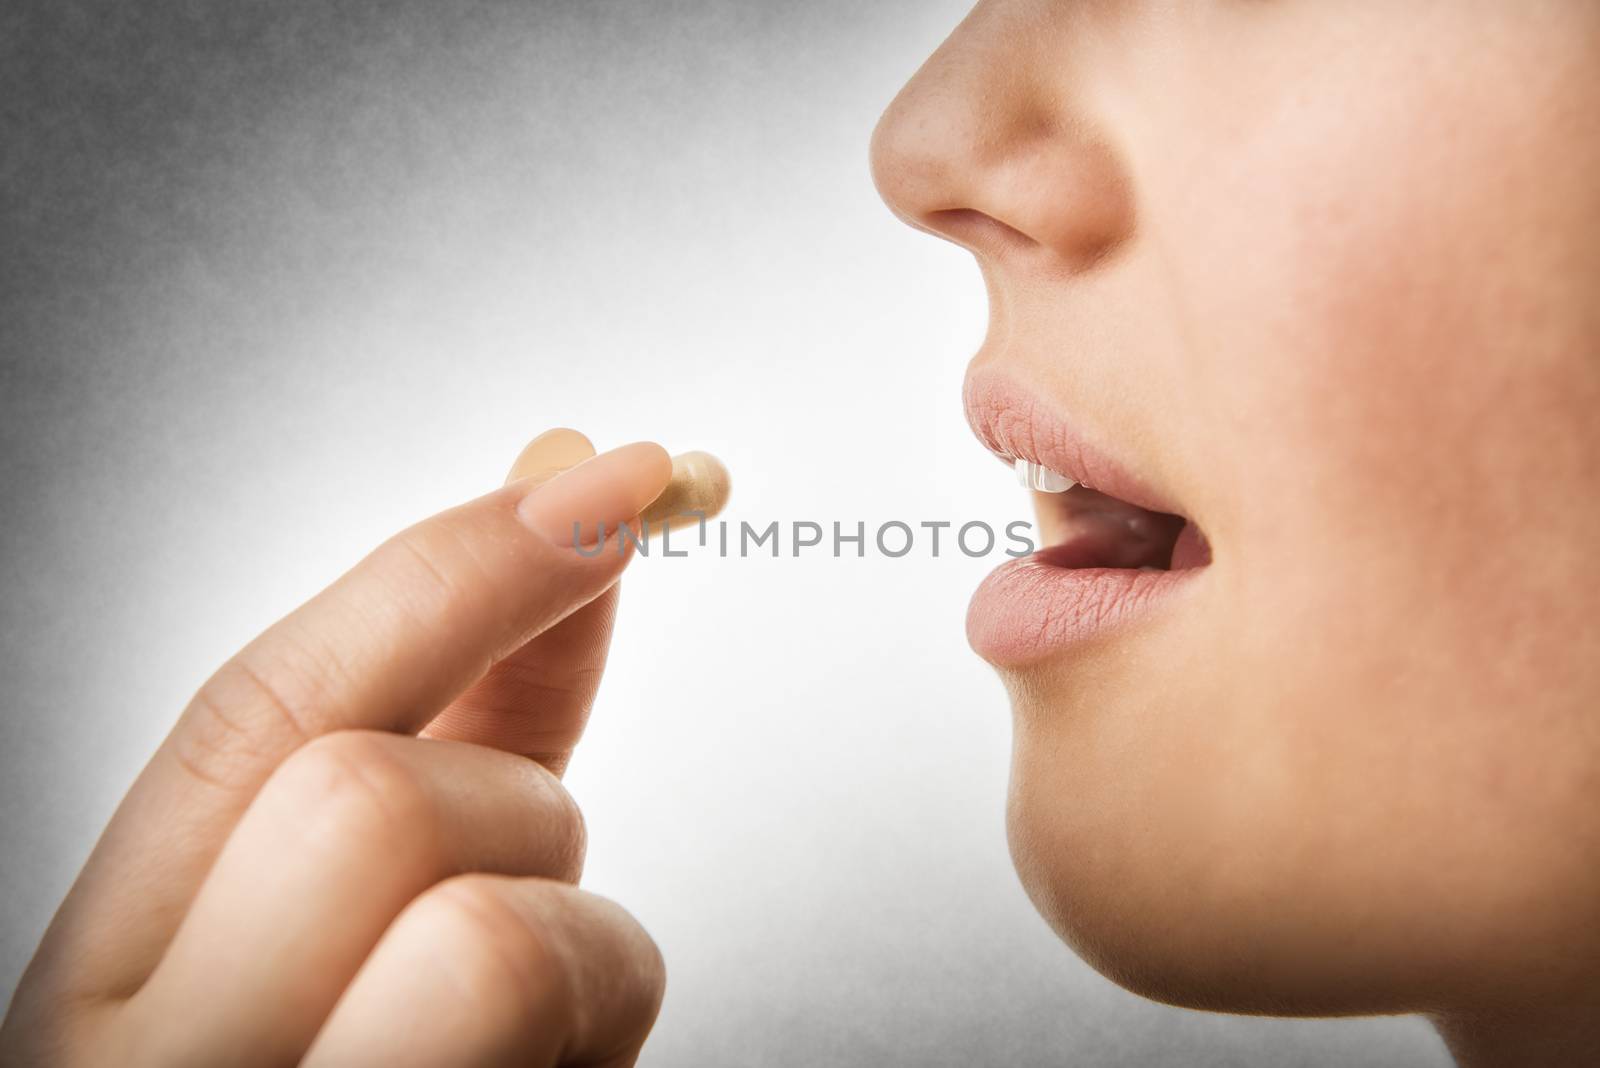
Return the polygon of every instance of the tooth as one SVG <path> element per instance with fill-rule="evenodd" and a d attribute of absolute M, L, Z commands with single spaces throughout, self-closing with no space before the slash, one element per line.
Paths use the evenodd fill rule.
<path fill-rule="evenodd" d="M 1062 493 L 1071 489 L 1076 485 L 1074 481 L 1035 462 L 1019 458 L 1014 461 L 1015 470 L 1020 484 L 1029 489 L 1049 493 Z"/>

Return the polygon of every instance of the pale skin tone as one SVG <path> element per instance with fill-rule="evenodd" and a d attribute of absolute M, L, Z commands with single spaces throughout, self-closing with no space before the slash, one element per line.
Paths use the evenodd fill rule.
<path fill-rule="evenodd" d="M 1276 1014 L 1429 1013 L 1463 1066 L 1586 1063 L 1600 1036 L 1600 420 L 1600 6 L 1585 1 L 985 0 L 890 106 L 873 144 L 874 176 L 893 211 L 975 253 L 991 298 L 992 329 L 977 363 L 1002 365 L 1173 491 L 1208 537 L 1214 560 L 1182 605 L 1064 658 L 1006 672 L 1017 732 L 1009 826 L 1014 859 L 1033 900 L 1062 936 L 1107 976 L 1144 995 L 1197 1008 Z M 554 517 L 577 501 L 535 488 L 591 451 L 569 432 L 535 442 L 507 488 L 405 533 L 229 663 L 200 693 L 124 803 L 47 936 L 6 1021 L 0 1052 L 21 1063 L 631 1064 L 656 1013 L 663 969 L 649 938 L 617 907 L 576 890 L 582 824 L 559 784 L 602 668 L 622 561 L 565 553 L 519 515 Z M 603 497 L 618 519 L 635 514 L 667 481 L 666 454 L 638 445 L 569 493 Z"/>
<path fill-rule="evenodd" d="M 878 188 L 901 218 L 973 251 L 989 290 L 992 328 L 975 364 L 1004 369 L 1174 496 L 1206 532 L 1215 560 L 1177 606 L 1073 654 L 1005 672 L 1016 728 L 1009 826 L 1013 855 L 1032 898 L 1061 935 L 1107 976 L 1147 996 L 1199 1008 L 1274 1014 L 1430 1013 L 1462 1065 L 1586 1064 L 1600 1044 L 1600 380 L 1600 6 L 1583 0 L 1362 2 L 1203 0 L 1181 3 L 985 0 L 917 75 L 886 113 L 873 143 Z"/>
<path fill-rule="evenodd" d="M 571 550 L 571 522 L 627 522 L 666 487 L 671 462 L 659 445 L 633 444 L 598 457 L 580 433 L 555 430 L 535 440 L 518 460 L 506 487 L 398 534 L 323 593 L 240 652 L 204 685 L 119 809 L 45 938 L 6 1019 L 0 1054 L 6 1064 L 632 1065 L 659 1008 L 665 973 L 652 940 L 620 906 L 575 888 L 585 842 L 580 814 L 559 780 L 582 730 L 604 664 L 625 556 L 609 551 L 589 558 Z"/>

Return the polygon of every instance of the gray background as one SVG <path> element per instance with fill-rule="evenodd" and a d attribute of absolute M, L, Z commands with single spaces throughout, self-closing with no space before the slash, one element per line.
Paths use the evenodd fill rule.
<path fill-rule="evenodd" d="M 736 519 L 1014 519 L 1026 501 L 967 435 L 958 412 L 960 370 L 983 331 L 982 287 L 965 257 L 894 224 L 871 190 L 864 153 L 875 115 L 964 11 L 950 0 L 332 4 L 302 0 L 130 3 L 13 0 L 0 7 L 0 447 L 3 717 L 0 721 L 0 990 L 8 994 L 50 913 L 122 792 L 191 691 L 225 655 L 397 527 L 490 486 L 526 438 L 552 424 L 579 425 L 604 446 L 645 436 L 722 453 L 737 475 Z M 1001 692 L 961 639 L 963 603 L 992 561 L 654 560 L 633 568 L 602 705 L 570 780 L 591 821 L 590 885 L 632 907 L 661 942 L 673 978 L 645 1064 L 1444 1065 L 1438 1042 L 1419 1021 L 1266 1021 L 1200 1015 L 1142 1002 L 1097 977 L 1054 941 L 1015 885 L 1001 835 L 1008 726 Z"/>

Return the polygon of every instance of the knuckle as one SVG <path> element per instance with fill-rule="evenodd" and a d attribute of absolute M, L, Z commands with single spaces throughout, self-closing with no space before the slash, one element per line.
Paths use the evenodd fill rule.
<path fill-rule="evenodd" d="M 185 710 L 182 727 L 174 737 L 177 761 L 196 777 L 218 786 L 255 788 L 263 767 L 271 768 L 285 755 L 327 729 L 330 709 L 339 707 L 341 696 L 350 689 L 351 673 L 333 646 L 289 619 L 279 623 L 220 666 L 200 687 Z"/>
<path fill-rule="evenodd" d="M 253 653 L 247 650 L 227 661 L 199 688 L 186 709 L 184 729 L 175 734 L 175 755 L 180 764 L 197 777 L 218 786 L 246 785 L 249 772 L 305 741 L 319 701 L 313 674 L 285 655 Z"/>
<path fill-rule="evenodd" d="M 465 1002 L 510 1020 L 526 1019 L 531 1008 L 561 1014 L 571 998 L 567 962 L 561 938 L 536 915 L 511 903 L 499 879 L 478 875 L 463 875 L 442 882 L 413 904 L 414 919 L 423 929 L 427 938 L 449 951 L 439 955 Z"/>
<path fill-rule="evenodd" d="M 546 835 L 554 866 L 551 877 L 575 885 L 581 877 L 586 857 L 588 835 L 585 817 L 576 800 L 555 775 L 541 765 L 529 761 L 543 798 L 540 806 L 546 810 Z"/>
<path fill-rule="evenodd" d="M 667 979 L 665 960 L 657 943 L 635 916 L 620 904 L 606 897 L 589 894 L 597 913 L 607 914 L 609 926 L 618 933 L 622 960 L 617 967 L 629 972 L 629 989 L 634 991 L 645 1014 L 652 1019 L 663 998 Z"/>
<path fill-rule="evenodd" d="M 449 600 L 458 583 L 440 561 L 439 530 L 436 525 L 414 527 L 396 535 L 385 545 L 385 569 L 395 587 L 426 600 L 429 593 L 440 600 Z"/>
<path fill-rule="evenodd" d="M 340 844 L 356 839 L 400 856 L 416 853 L 430 838 L 437 821 L 426 789 L 389 749 L 395 740 L 380 732 L 352 731 L 332 732 L 309 741 L 285 760 L 268 784 L 271 805 L 280 813 L 308 829 L 320 828 Z"/>
<path fill-rule="evenodd" d="M 230 708 L 216 692 L 215 681 L 209 680 L 191 700 L 184 714 L 182 728 L 172 735 L 172 754 L 176 764 L 193 779 L 224 790 L 247 788 L 252 772 L 266 761 L 265 745 L 255 730 L 247 726 L 238 712 Z"/>
<path fill-rule="evenodd" d="M 667 972 L 665 959 L 656 941 L 637 920 L 633 920 L 632 926 L 636 934 L 633 957 L 641 987 L 653 1003 L 654 1008 L 658 1009 L 664 996 L 667 980 Z"/>
<path fill-rule="evenodd" d="M 378 573 L 394 598 L 418 615 L 431 615 L 467 596 L 478 596 L 497 589 L 484 556 L 484 541 L 492 537 L 470 513 L 458 509 L 420 523 L 391 537 L 380 550 Z"/>

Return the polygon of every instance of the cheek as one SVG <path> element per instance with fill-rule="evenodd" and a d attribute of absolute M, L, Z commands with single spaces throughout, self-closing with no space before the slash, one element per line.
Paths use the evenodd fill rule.
<path fill-rule="evenodd" d="M 1272 662 L 1292 641 L 1295 669 L 1278 698 L 1312 718 L 1340 712 L 1325 741 L 1371 746 L 1358 732 L 1394 733 L 1397 713 L 1416 731 L 1466 731 L 1532 758 L 1544 745 L 1504 712 L 1535 699 L 1576 714 L 1595 692 L 1600 568 L 1593 550 L 1600 455 L 1600 304 L 1591 297 L 1600 287 L 1600 156 L 1563 123 L 1528 123 L 1529 100 L 1465 100 L 1440 87 L 1396 107 L 1328 91 L 1329 106 L 1298 109 L 1292 132 L 1267 126 L 1198 195 L 1249 209 L 1197 217 L 1184 249 L 1226 248 L 1238 271 L 1207 270 L 1198 255 L 1181 268 L 1199 315 L 1192 331 L 1214 387 L 1208 424 L 1192 428 L 1230 480 L 1218 498 L 1216 537 L 1243 659 Z"/>
<path fill-rule="evenodd" d="M 1596 809 L 1600 684 L 1600 557 L 1593 548 L 1600 525 L 1600 257 L 1600 138 L 1577 142 L 1560 122 L 1543 129 L 1518 112 L 1455 99 L 1410 101 L 1400 110 L 1326 86 L 1327 111 L 1300 110 L 1291 129 L 1261 129 L 1229 160 L 1183 169 L 1188 184 L 1153 215 L 1187 311 L 1191 386 L 1173 427 L 1217 475 L 1207 490 L 1215 557 L 1205 608 L 1047 676 L 1011 680 L 1018 731 L 1010 825 L 1018 869 L 1041 910 L 1091 963 L 1140 994 L 1201 1007 L 1263 1011 L 1386 1011 L 1425 991 L 1481 996 L 1458 986 L 1470 976 L 1552 981 L 1553 962 L 1579 960 L 1574 941 L 1600 942 L 1600 815 Z"/>

